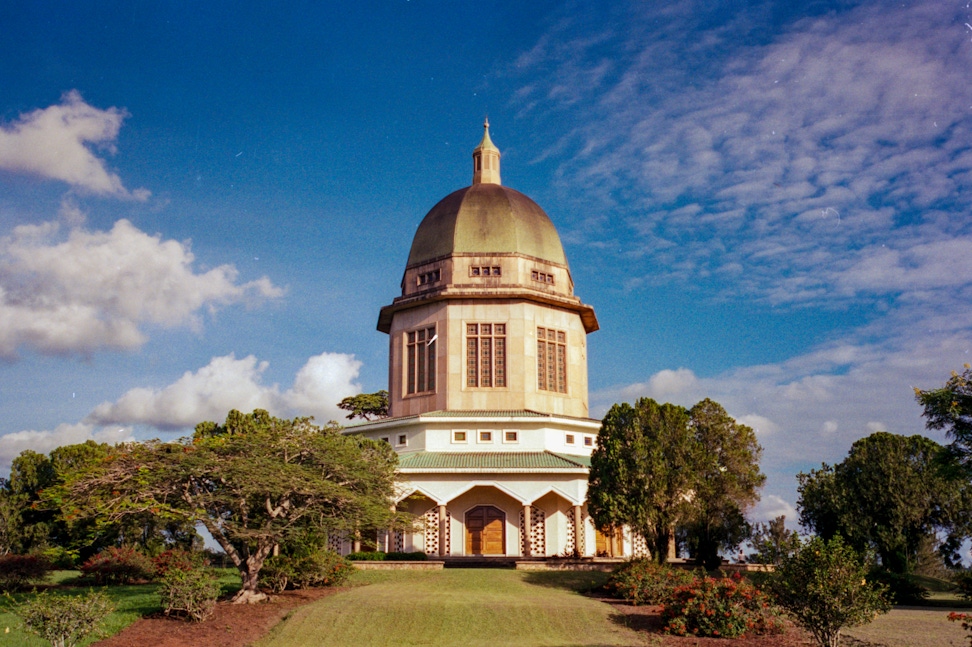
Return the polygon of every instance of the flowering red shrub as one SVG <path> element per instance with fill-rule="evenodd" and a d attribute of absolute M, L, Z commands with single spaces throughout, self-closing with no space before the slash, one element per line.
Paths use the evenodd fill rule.
<path fill-rule="evenodd" d="M 151 579 L 154 575 L 155 569 L 151 559 L 147 556 L 133 548 L 127 547 L 120 548 L 110 547 L 95 555 L 81 566 L 81 571 L 88 576 L 92 576 L 98 585 L 119 584 L 128 584 L 143 580 Z"/>
<path fill-rule="evenodd" d="M 667 632 L 678 635 L 692 635 L 728 638 L 777 632 L 783 627 L 776 611 L 766 595 L 749 582 L 735 574 L 729 578 L 696 577 L 691 583 L 675 588 L 669 600 L 663 602 L 662 617 Z"/>
<path fill-rule="evenodd" d="M 155 578 L 160 578 L 166 575 L 170 570 L 189 571 L 194 569 L 202 565 L 202 559 L 196 554 L 177 548 L 173 548 L 162 552 L 151 559 L 154 569 Z"/>
<path fill-rule="evenodd" d="M 961 622 L 962 627 L 968 634 L 967 638 L 968 638 L 970 647 L 972 647 L 972 614 L 952 612 L 948 616 L 948 621 Z"/>
<path fill-rule="evenodd" d="M 617 597 L 631 601 L 635 606 L 643 604 L 661 604 L 671 595 L 675 588 L 691 581 L 693 577 L 690 572 L 659 564 L 647 559 L 636 559 L 624 563 L 613 572 L 605 586 L 607 590 Z"/>

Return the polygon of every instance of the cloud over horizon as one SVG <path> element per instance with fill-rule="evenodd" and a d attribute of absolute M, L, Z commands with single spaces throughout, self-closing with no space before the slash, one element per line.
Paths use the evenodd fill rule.
<path fill-rule="evenodd" d="M 49 431 L 26 430 L 4 434 L 0 438 L 0 468 L 8 470 L 13 459 L 24 451 L 31 450 L 42 454 L 46 454 L 60 446 L 83 443 L 90 440 L 100 443 L 113 444 L 135 440 L 130 427 L 99 428 L 85 423 L 68 424 L 64 423 Z"/>
<path fill-rule="evenodd" d="M 100 425 L 146 425 L 165 431 L 193 428 L 198 422 L 206 420 L 221 422 L 231 408 L 247 412 L 261 407 L 280 417 L 313 416 L 321 423 L 334 419 L 343 419 L 344 413 L 336 405 L 342 398 L 362 392 L 357 380 L 362 364 L 352 355 L 326 352 L 309 358 L 296 375 L 291 388 L 281 391 L 278 385 L 262 384 L 262 375 L 270 365 L 251 355 L 237 360 L 233 354 L 212 359 L 209 364 L 194 372 L 188 371 L 177 381 L 162 388 L 137 387 L 128 391 L 115 401 L 100 404 L 85 419 L 84 423 Z"/>

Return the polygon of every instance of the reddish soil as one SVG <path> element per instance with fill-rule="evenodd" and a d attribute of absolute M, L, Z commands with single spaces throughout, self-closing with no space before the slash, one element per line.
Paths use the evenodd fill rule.
<path fill-rule="evenodd" d="M 94 644 L 99 647 L 245 647 L 266 634 L 293 609 L 341 590 L 340 588 L 315 589 L 290 591 L 274 596 L 271 603 L 233 605 L 228 602 L 220 602 L 217 606 L 213 617 L 202 623 L 190 623 L 183 620 L 159 615 L 141 619 L 112 637 Z"/>

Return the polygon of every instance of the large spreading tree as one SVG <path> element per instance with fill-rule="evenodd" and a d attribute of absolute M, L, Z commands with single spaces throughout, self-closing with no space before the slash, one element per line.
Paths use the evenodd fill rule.
<path fill-rule="evenodd" d="M 916 398 L 923 408 L 923 415 L 926 419 L 926 426 L 931 429 L 945 429 L 952 442 L 950 448 L 967 471 L 972 472 L 972 367 L 966 365 L 963 373 L 953 373 L 942 388 L 927 390 L 915 389 Z"/>
<path fill-rule="evenodd" d="M 592 454 L 588 493 L 588 509 L 598 528 L 615 528 L 627 525 L 650 541 L 653 558 L 662 563 L 667 559 L 673 538 L 677 531 L 687 541 L 694 555 L 709 567 L 715 567 L 721 561 L 717 552 L 737 547 L 746 535 L 745 510 L 758 499 L 757 491 L 765 479 L 757 467 L 761 450 L 751 429 L 734 421 L 719 404 L 707 399 L 699 403 L 690 411 L 680 406 L 642 397 L 633 406 L 623 403 L 614 405 L 603 420 L 597 447 Z"/>
<path fill-rule="evenodd" d="M 898 573 L 908 573 L 914 568 L 923 543 L 930 538 L 944 537 L 940 552 L 947 561 L 956 561 L 957 550 L 969 532 L 968 513 L 971 492 L 968 482 L 960 477 L 943 446 L 922 435 L 904 436 L 881 431 L 854 442 L 845 460 L 833 466 L 823 464 L 820 469 L 798 474 L 800 523 L 825 539 L 840 535 L 858 551 L 875 551 L 886 569 Z"/>
<path fill-rule="evenodd" d="M 395 519 L 390 507 L 397 457 L 388 444 L 342 434 L 335 426 L 317 427 L 308 418 L 278 419 L 259 409 L 247 415 L 233 410 L 222 425 L 211 422 L 199 423 L 192 438 L 168 443 L 156 442 L 121 444 L 104 461 L 69 474 L 59 494 L 67 519 L 95 518 L 101 523 L 110 523 L 130 515 L 149 514 L 203 525 L 238 568 L 243 585 L 234 602 L 254 602 L 266 597 L 258 589 L 259 571 L 276 546 L 310 531 L 329 532 L 355 532 L 365 528 L 391 527 Z"/>

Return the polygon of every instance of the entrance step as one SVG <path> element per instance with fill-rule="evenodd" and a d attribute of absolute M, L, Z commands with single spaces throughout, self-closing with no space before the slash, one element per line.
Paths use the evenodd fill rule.
<path fill-rule="evenodd" d="M 455 557 L 445 557 L 443 558 L 445 568 L 484 568 L 515 569 L 517 561 L 521 558 L 514 557 L 500 556 L 493 557 L 491 556 L 459 556 Z"/>

